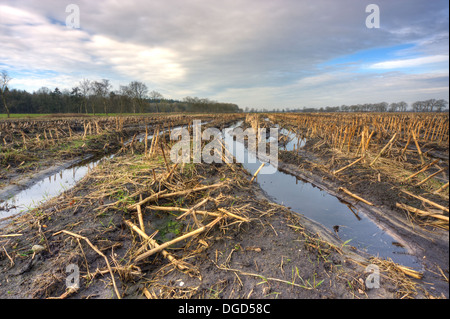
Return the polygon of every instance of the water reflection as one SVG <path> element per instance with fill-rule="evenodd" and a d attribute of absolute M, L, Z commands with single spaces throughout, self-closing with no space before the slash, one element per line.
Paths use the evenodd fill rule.
<path fill-rule="evenodd" d="M 307 182 L 303 181 L 292 175 L 276 170 L 275 174 L 258 174 L 257 182 L 268 196 L 277 203 L 289 207 L 294 211 L 303 215 L 323 225 L 336 233 L 341 240 L 370 254 L 384 258 L 390 258 L 395 262 L 411 267 L 419 267 L 415 257 L 408 255 L 406 249 L 400 245 L 395 244 L 396 240 L 384 231 L 365 215 L 350 204 L 341 201 L 337 198 Z M 255 173 L 262 163 L 250 152 L 237 141 L 230 135 L 225 135 L 227 149 L 234 154 L 236 158 L 251 175 Z M 240 122 L 234 126 L 240 126 Z"/>

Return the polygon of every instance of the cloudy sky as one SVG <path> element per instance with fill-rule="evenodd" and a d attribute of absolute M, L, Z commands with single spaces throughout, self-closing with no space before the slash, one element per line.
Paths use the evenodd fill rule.
<path fill-rule="evenodd" d="M 405 101 L 409 103 L 419 100 L 433 98 L 449 99 L 449 8 L 446 0 L 250 0 L 168 0 L 44 1 L 0 0 L 0 69 L 6 70 L 13 79 L 10 83 L 10 87 L 33 92 L 41 87 L 69 89 L 77 85 L 82 78 L 94 80 L 110 79 L 115 89 L 134 80 L 145 82 L 150 89 L 158 91 L 168 98 L 181 99 L 187 96 L 195 96 L 238 104 L 242 108 L 275 108 L 320 107 L 385 101 L 390 102 Z M 380 28 L 368 28 L 366 7 L 372 3 L 379 5 Z M 66 19 L 75 12 L 66 10 L 69 4 L 75 4 L 79 9 L 80 28 L 67 28 Z"/>

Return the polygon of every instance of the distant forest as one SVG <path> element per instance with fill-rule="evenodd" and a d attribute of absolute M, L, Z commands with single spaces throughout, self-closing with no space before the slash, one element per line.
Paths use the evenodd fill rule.
<path fill-rule="evenodd" d="M 330 106 L 318 108 L 307 107 L 297 108 L 279 108 L 271 110 L 264 108 L 261 110 L 257 110 L 253 108 L 245 108 L 244 112 L 261 112 L 265 113 L 270 112 L 306 112 L 310 113 L 319 112 L 448 112 L 448 101 L 441 99 L 428 99 L 430 100 L 417 101 L 409 105 L 405 101 L 389 103 L 385 102 L 375 103 L 371 103 L 348 105 L 334 106 Z"/>
<path fill-rule="evenodd" d="M 87 114 L 94 114 L 151 113 L 182 112 L 209 113 L 230 113 L 243 112 L 237 104 L 217 102 L 206 98 L 186 97 L 182 100 L 166 99 L 159 92 L 153 91 L 149 92 L 148 88 L 145 83 L 134 81 L 125 86 L 120 85 L 119 90 L 113 90 L 109 80 L 93 81 L 84 79 L 76 86 L 69 90 L 56 88 L 52 90 L 43 87 L 32 93 L 23 90 L 11 89 L 7 85 L 12 78 L 3 70 L 0 74 L 0 113 L 12 113 L 35 114 L 70 113 Z M 437 112 L 448 111 L 448 102 L 442 99 L 431 99 L 415 102 L 410 105 L 404 101 L 391 103 L 383 102 L 352 105 L 330 106 L 318 108 L 307 107 L 297 108 L 275 108 L 270 110 L 266 108 L 245 108 L 244 112 L 370 112 Z"/>
<path fill-rule="evenodd" d="M 23 90 L 11 89 L 7 85 L 11 79 L 4 70 L 0 75 L 0 113 L 49 114 L 55 113 L 104 114 L 114 113 L 118 114 L 127 113 L 150 113 L 173 112 L 220 113 L 234 113 L 243 111 L 235 104 L 218 102 L 206 98 L 190 97 L 185 97 L 182 101 L 164 98 L 159 92 L 153 91 L 149 92 L 148 88 L 145 83 L 134 81 L 127 85 L 120 86 L 118 90 L 113 90 L 109 80 L 93 81 L 86 79 L 80 80 L 79 85 L 69 90 L 56 88 L 51 91 L 48 87 L 43 87 L 32 93 Z"/>

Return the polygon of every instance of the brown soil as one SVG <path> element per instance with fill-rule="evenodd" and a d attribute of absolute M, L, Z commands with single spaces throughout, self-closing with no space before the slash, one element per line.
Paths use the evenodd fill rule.
<path fill-rule="evenodd" d="M 368 162 L 362 161 L 335 175 L 332 172 L 353 162 L 357 158 L 352 158 L 348 154 L 331 149 L 318 138 L 309 138 L 304 147 L 297 152 L 287 151 L 279 151 L 279 169 L 312 183 L 341 199 L 351 203 L 376 219 L 377 223 L 390 231 L 407 243 L 415 255 L 422 263 L 424 274 L 423 281 L 430 283 L 434 290 L 448 297 L 449 255 L 449 242 L 448 223 L 441 223 L 435 219 L 414 215 L 397 207 L 395 203 L 402 203 L 425 210 L 433 207 L 403 192 L 404 190 L 416 195 L 422 196 L 436 203 L 448 208 L 448 189 L 446 194 L 433 194 L 432 184 L 414 185 L 424 179 L 423 175 L 406 183 L 402 179 L 409 175 L 398 167 L 409 169 L 413 172 L 418 171 L 420 167 L 420 160 L 413 151 L 409 156 L 408 163 L 401 163 L 393 164 L 392 160 L 379 159 L 380 164 L 369 167 Z M 438 157 L 444 159 L 439 162 L 439 166 L 444 168 L 444 174 L 448 175 L 448 150 L 434 145 L 435 153 Z M 338 189 L 344 187 L 354 194 L 374 204 L 373 208 L 358 201 Z M 431 169 L 427 174 L 431 174 L 438 169 Z"/>
<path fill-rule="evenodd" d="M 190 164 L 173 169 L 173 175 L 166 180 L 161 179 L 168 174 L 162 152 L 149 159 L 142 157 L 142 145 L 131 155 L 129 151 L 97 167 L 73 189 L 15 220 L 6 228 L 0 230 L 0 298 L 118 298 L 105 259 L 85 239 L 106 257 L 113 270 L 115 283 L 121 298 L 269 298 L 411 298 L 448 297 L 407 276 L 391 263 L 375 259 L 366 259 L 339 242 L 324 228 L 268 200 L 257 185 L 248 183 L 251 177 L 238 165 L 224 165 Z M 208 202 L 196 209 L 217 213 L 224 209 L 248 221 L 232 218 L 222 219 L 207 231 L 171 246 L 166 250 L 179 262 L 171 263 L 160 252 L 140 261 L 134 260 L 142 246 L 142 239 L 126 224 L 125 219 L 139 225 L 137 212 L 126 207 L 138 200 L 139 195 L 145 198 L 161 188 L 169 192 L 222 183 L 220 187 L 168 199 L 159 199 L 155 204 L 161 206 L 191 207 L 208 197 Z M 160 244 L 211 222 L 214 218 L 195 214 L 178 221 L 180 213 L 145 209 L 143 204 L 143 224 L 148 235 L 158 231 L 154 239 Z M 381 273 L 381 289 L 368 289 L 364 283 L 368 275 L 364 270 L 369 263 L 379 265 Z M 66 266 L 76 264 L 80 271 L 80 288 L 75 291 L 66 289 Z M 33 245 L 42 245 L 44 251 L 32 252 Z"/>

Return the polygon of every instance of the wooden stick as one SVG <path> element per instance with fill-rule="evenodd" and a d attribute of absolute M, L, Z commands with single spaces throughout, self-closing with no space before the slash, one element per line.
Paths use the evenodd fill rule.
<path fill-rule="evenodd" d="M 350 191 L 343 187 L 340 187 L 339 190 L 343 191 L 347 194 L 356 199 L 359 201 L 363 202 L 370 206 L 375 206 L 374 204 L 350 192 Z"/>
<path fill-rule="evenodd" d="M 444 171 L 445 169 L 443 168 L 441 169 L 427 177 L 423 180 L 420 182 L 416 184 L 416 186 L 420 186 L 421 185 L 436 175 Z"/>
<path fill-rule="evenodd" d="M 400 190 L 404 193 L 418 199 L 431 205 L 439 209 L 443 210 L 447 212 L 449 212 L 449 208 L 443 206 L 425 198 L 421 196 L 417 195 L 415 195 L 405 190 Z"/>
<path fill-rule="evenodd" d="M 447 222 L 449 222 L 449 218 L 448 216 L 432 213 L 427 212 L 413 207 L 405 204 L 400 203 L 396 203 L 396 207 L 415 213 L 422 216 L 428 216 L 433 217 L 437 219 L 443 220 Z"/>
<path fill-rule="evenodd" d="M 264 161 L 255 173 L 250 181 L 251 184 L 256 177 L 262 168 L 263 168 L 265 164 Z"/>
<path fill-rule="evenodd" d="M 53 236 L 57 235 L 62 232 L 77 238 L 85 240 L 92 249 L 98 254 L 104 258 L 111 276 L 112 281 L 116 295 L 117 295 L 118 299 L 122 299 L 119 293 L 115 282 L 114 275 L 108 260 L 106 256 L 92 244 L 88 238 L 71 232 L 66 230 L 63 230 L 54 234 L 53 235 Z"/>
<path fill-rule="evenodd" d="M 146 258 L 165 249 L 166 248 L 176 243 L 184 240 L 193 236 L 201 233 L 209 229 L 219 222 L 223 217 L 222 215 L 217 217 L 217 218 L 207 225 L 199 228 L 193 231 L 174 239 L 163 244 L 136 257 L 135 260 L 136 262 Z"/>
<path fill-rule="evenodd" d="M 360 161 L 364 158 L 364 154 L 363 156 L 353 162 L 352 163 L 333 172 L 333 174 L 336 174 L 352 166 Z"/>

